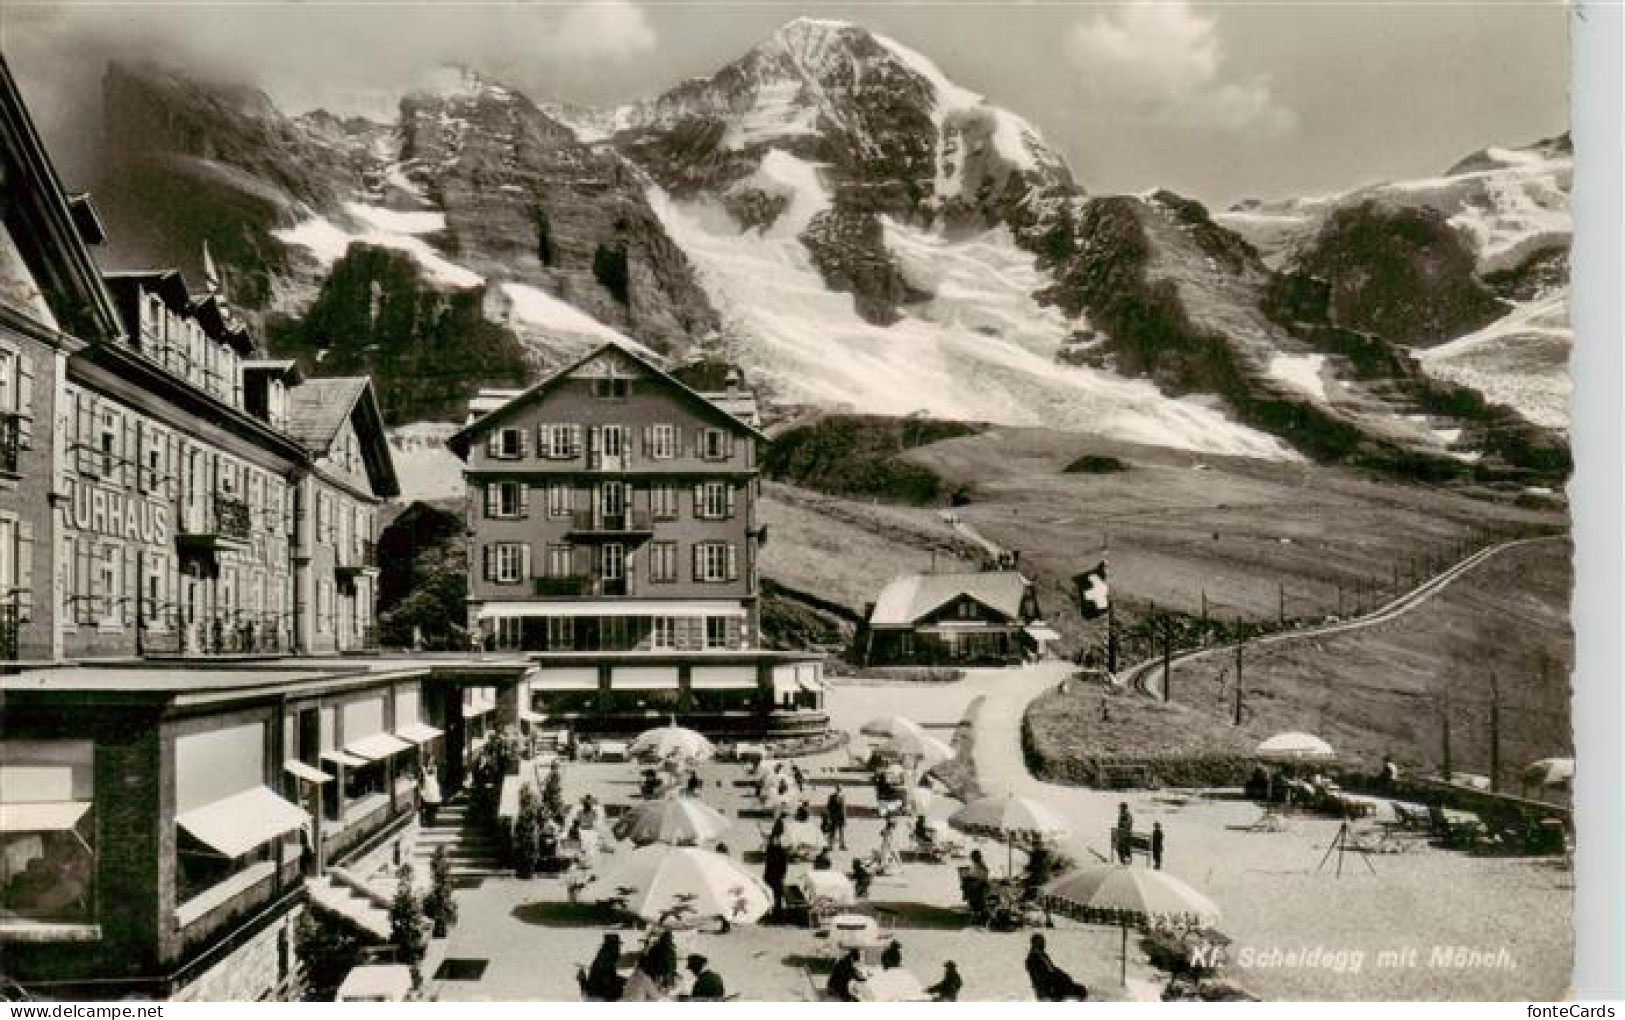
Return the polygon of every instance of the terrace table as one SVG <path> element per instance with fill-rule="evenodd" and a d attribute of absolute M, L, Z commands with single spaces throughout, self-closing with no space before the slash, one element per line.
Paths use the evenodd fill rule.
<path fill-rule="evenodd" d="M 854 982 L 852 986 L 853 994 L 859 1001 L 880 1002 L 910 1002 L 931 1001 L 931 997 L 926 991 L 920 980 L 910 971 L 904 968 L 872 970 L 864 980 Z"/>
<path fill-rule="evenodd" d="M 807 871 L 798 878 L 797 882 L 810 902 L 825 900 L 838 907 L 849 907 L 857 902 L 856 892 L 850 879 L 840 871 Z"/>

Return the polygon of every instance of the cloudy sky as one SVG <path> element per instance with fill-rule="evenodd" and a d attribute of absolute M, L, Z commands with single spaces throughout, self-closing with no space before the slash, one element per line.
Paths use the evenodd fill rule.
<path fill-rule="evenodd" d="M 109 55 L 140 56 L 262 86 L 283 108 L 381 112 L 443 62 L 465 63 L 515 84 L 533 97 L 602 105 L 638 98 L 728 63 L 788 19 L 802 14 L 858 21 L 931 55 L 951 77 L 1030 118 L 1068 159 L 1079 181 L 1096 193 L 1166 186 L 1220 206 L 1242 199 L 1337 191 L 1368 181 L 1435 174 L 1474 148 L 1520 144 L 1566 129 L 1567 16 L 1561 3 L 1413 3 L 1378 0 L 1059 2 L 958 2 L 803 4 L 662 0 L 394 3 L 240 0 L 59 4 L 10 1 L 0 23 L 6 55 L 70 179 L 95 128 L 96 79 Z"/>

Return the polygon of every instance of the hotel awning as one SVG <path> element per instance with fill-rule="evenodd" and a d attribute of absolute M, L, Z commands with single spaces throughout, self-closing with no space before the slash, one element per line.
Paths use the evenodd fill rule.
<path fill-rule="evenodd" d="M 395 732 L 395 736 L 415 744 L 423 744 L 443 734 L 442 730 L 421 722 L 413 722 L 398 727 Z"/>
<path fill-rule="evenodd" d="M 336 750 L 322 751 L 320 758 L 348 768 L 357 768 L 367 764 L 367 759 L 358 757 Z"/>
<path fill-rule="evenodd" d="M 818 693 L 824 692 L 827 688 L 826 684 L 819 679 L 806 677 L 798 677 L 798 681 L 800 688 L 804 691 Z"/>
<path fill-rule="evenodd" d="M 599 685 L 597 667 L 551 669 L 543 667 L 530 680 L 532 692 L 543 691 L 588 691 L 597 690 Z"/>
<path fill-rule="evenodd" d="M 648 690 L 679 690 L 680 680 L 677 667 L 671 667 L 620 667 L 613 669 L 611 677 L 611 689 L 623 691 Z"/>
<path fill-rule="evenodd" d="M 1060 640 L 1062 636 L 1047 625 L 1035 624 L 1024 628 L 1026 634 L 1038 641 L 1053 641 Z"/>
<path fill-rule="evenodd" d="M 334 777 L 318 769 L 299 761 L 290 759 L 284 762 L 285 771 L 303 780 L 319 784 L 331 781 Z"/>
<path fill-rule="evenodd" d="M 264 786 L 258 786 L 176 816 L 176 824 L 206 846 L 227 857 L 236 858 L 280 836 L 309 824 L 309 815 Z"/>
<path fill-rule="evenodd" d="M 482 620 L 518 617 L 610 617 L 669 616 L 692 617 L 699 616 L 744 617 L 748 612 L 741 603 L 722 600 L 659 601 L 655 600 L 622 600 L 613 602 L 486 602 L 479 611 L 478 618 Z"/>
<path fill-rule="evenodd" d="M 9 833 L 52 832 L 72 830 L 91 808 L 90 801 L 54 801 L 50 802 L 0 804 L 0 832 Z"/>
<path fill-rule="evenodd" d="M 384 733 L 377 733 L 346 743 L 345 752 L 370 761 L 382 760 L 402 751 L 410 749 L 413 745 L 390 734 Z"/>

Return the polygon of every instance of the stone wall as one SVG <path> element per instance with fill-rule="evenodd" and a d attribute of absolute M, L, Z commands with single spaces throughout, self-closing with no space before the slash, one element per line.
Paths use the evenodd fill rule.
<path fill-rule="evenodd" d="M 295 950 L 295 929 L 304 908 L 298 905 L 201 972 L 186 985 L 176 988 L 171 997 L 172 1001 L 253 1001 L 278 997 L 297 965 Z"/>

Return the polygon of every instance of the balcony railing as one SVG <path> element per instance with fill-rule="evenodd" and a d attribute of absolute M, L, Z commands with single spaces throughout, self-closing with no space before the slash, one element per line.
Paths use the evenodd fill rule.
<path fill-rule="evenodd" d="M 0 473 L 15 475 L 19 473 L 19 457 L 21 450 L 22 416 L 9 412 L 0 412 Z"/>
<path fill-rule="evenodd" d="M 614 514 L 591 510 L 575 511 L 572 516 L 571 532 L 575 534 L 595 534 L 614 535 L 647 534 L 653 531 L 650 512 L 629 510 Z"/>
<path fill-rule="evenodd" d="M 252 516 L 249 506 L 245 501 L 223 494 L 215 494 L 204 502 L 185 504 L 181 516 L 181 534 L 189 537 L 244 542 L 250 540 Z"/>
<path fill-rule="evenodd" d="M 533 578 L 533 594 L 537 597 L 565 597 L 587 595 L 592 579 L 582 575 L 568 575 L 566 576 L 540 577 Z"/>
<path fill-rule="evenodd" d="M 566 597 L 625 596 L 630 593 L 630 582 L 625 578 L 605 578 L 594 575 L 568 575 L 552 577 L 538 577 L 532 579 L 534 597 Z"/>
<path fill-rule="evenodd" d="M 378 568 L 376 543 L 370 540 L 360 540 L 347 545 L 341 545 L 336 567 L 337 571 L 342 574 L 351 574 L 374 571 Z"/>

